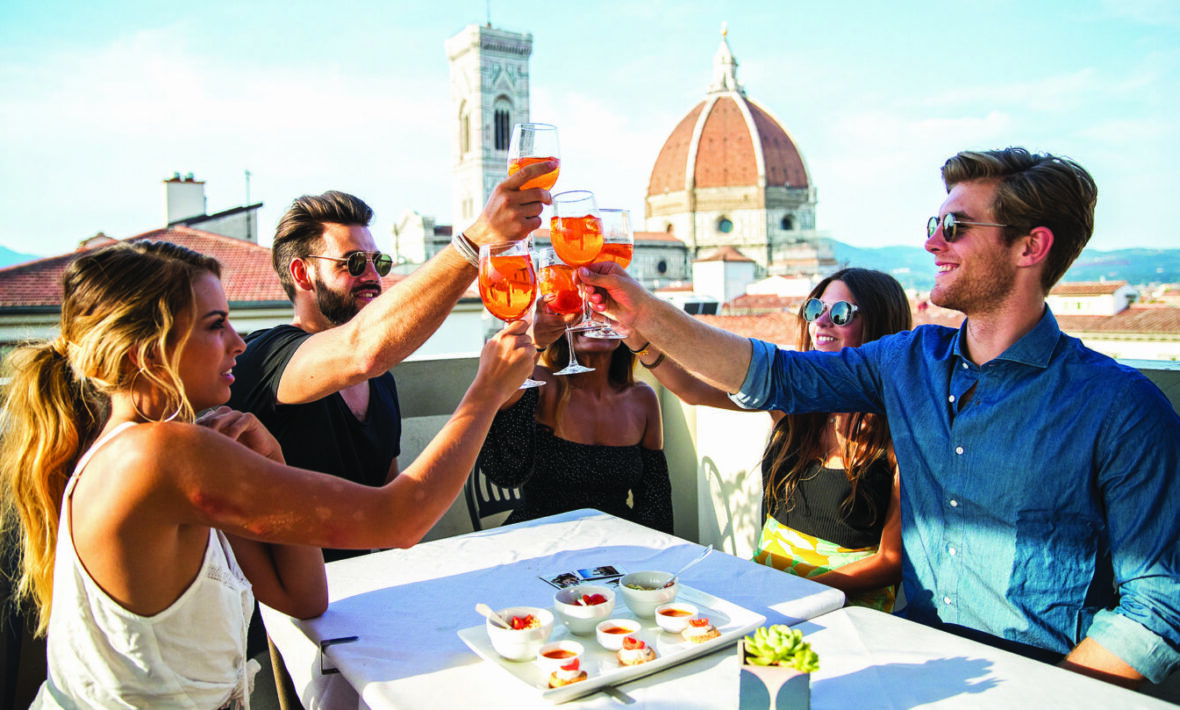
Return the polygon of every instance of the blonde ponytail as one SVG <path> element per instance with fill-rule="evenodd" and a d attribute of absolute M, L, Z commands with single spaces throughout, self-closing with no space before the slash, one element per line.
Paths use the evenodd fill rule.
<path fill-rule="evenodd" d="M 54 557 L 64 488 L 82 447 L 95 437 L 101 426 L 98 409 L 104 409 L 97 400 L 88 403 L 83 384 L 74 375 L 59 343 L 23 347 L 12 353 L 8 361 L 10 380 L 5 401 L 2 423 L 4 435 L 0 442 L 0 487 L 3 491 L 2 525 L 6 531 L 19 525 L 17 554 L 22 572 L 16 584 L 17 600 L 32 599 L 38 611 L 36 632 L 41 635 L 47 627 L 52 590 Z"/>
<path fill-rule="evenodd" d="M 173 243 L 146 242 L 122 243 L 83 254 L 70 264 L 63 276 L 63 298 L 60 337 L 51 343 L 23 347 L 10 354 L 6 367 L 11 376 L 0 421 L 0 526 L 7 539 L 18 539 L 19 570 L 17 601 L 33 600 L 37 609 L 37 634 L 46 632 L 52 604 L 54 562 L 65 487 L 81 453 L 93 443 L 109 418 L 110 393 L 129 390 L 137 374 L 147 375 L 168 401 L 179 402 L 178 414 L 189 420 L 193 414 L 178 373 L 180 356 L 189 333 L 187 328 L 194 305 L 193 280 L 204 273 L 221 274 L 217 261 Z M 132 363 L 147 362 L 155 356 L 160 366 L 142 371 Z"/>

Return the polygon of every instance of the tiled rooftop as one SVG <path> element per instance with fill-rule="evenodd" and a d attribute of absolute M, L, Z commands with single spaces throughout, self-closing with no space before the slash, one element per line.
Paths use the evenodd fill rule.
<path fill-rule="evenodd" d="M 726 262 L 748 262 L 753 263 L 753 260 L 745 256 L 731 246 L 723 246 L 718 248 L 706 256 L 694 260 L 694 263 L 699 262 L 721 261 Z"/>
<path fill-rule="evenodd" d="M 800 319 L 791 312 L 774 312 L 757 315 L 745 315 L 741 316 L 723 315 L 714 316 L 698 315 L 694 317 L 702 322 L 735 334 L 774 343 L 784 348 L 793 349 L 798 339 L 800 331 Z"/>
<path fill-rule="evenodd" d="M 1062 297 L 1079 296 L 1098 296 L 1114 294 L 1119 289 L 1127 285 L 1127 281 L 1115 281 L 1111 282 L 1070 282 L 1060 283 L 1051 290 L 1050 295 Z"/>
<path fill-rule="evenodd" d="M 222 266 L 222 280 L 228 300 L 233 303 L 287 302 L 286 297 L 272 268 L 270 248 L 244 241 L 182 226 L 154 230 L 131 237 L 125 241 L 151 240 L 172 242 L 216 258 Z M 25 263 L 0 270 L 0 309 L 46 306 L 59 307 L 62 300 L 61 276 L 68 265 L 86 251 L 113 243 L 114 239 L 89 239 L 75 252 Z M 382 280 L 386 289 L 404 277 L 391 275 Z"/>

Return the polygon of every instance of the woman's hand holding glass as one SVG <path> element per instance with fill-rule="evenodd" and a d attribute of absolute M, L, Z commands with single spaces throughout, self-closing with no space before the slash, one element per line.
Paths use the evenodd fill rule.
<path fill-rule="evenodd" d="M 633 260 L 634 238 L 628 209 L 601 208 L 599 211 L 603 229 L 603 247 L 593 263 L 614 262 L 625 270 Z M 622 333 L 612 328 L 612 322 L 604 316 L 595 317 L 596 314 L 591 313 L 591 318 L 597 327 L 585 334 L 590 337 L 616 339 L 625 337 Z"/>
<path fill-rule="evenodd" d="M 533 368 L 535 351 L 529 332 L 528 323 L 522 319 L 512 322 L 485 343 L 481 353 L 478 371 L 472 388 L 485 385 L 493 390 L 492 397 L 499 402 L 506 400 L 514 391 L 525 388 L 520 384 L 527 379 Z"/>

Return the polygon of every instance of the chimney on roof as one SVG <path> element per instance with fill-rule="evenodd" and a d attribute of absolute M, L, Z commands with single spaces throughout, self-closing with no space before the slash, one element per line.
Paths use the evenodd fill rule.
<path fill-rule="evenodd" d="M 180 172 L 174 172 L 172 178 L 164 181 L 165 193 L 165 226 L 169 225 L 206 214 L 206 199 L 204 189 L 205 182 L 196 180 L 191 172 L 186 174 L 182 180 Z"/>

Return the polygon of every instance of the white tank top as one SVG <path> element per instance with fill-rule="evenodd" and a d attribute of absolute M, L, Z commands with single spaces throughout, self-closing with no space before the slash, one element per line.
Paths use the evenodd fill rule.
<path fill-rule="evenodd" d="M 166 609 L 147 618 L 128 611 L 110 597 L 95 583 L 78 559 L 73 542 L 70 511 L 73 488 L 94 452 L 133 423 L 128 421 L 98 440 L 80 459 L 64 493 L 55 560 L 53 596 L 47 642 L 48 676 L 33 704 L 32 708 L 145 708 L 209 710 L 234 704 L 248 709 L 251 680 L 258 664 L 246 658 L 246 634 L 254 602 L 250 583 L 242 573 L 224 534 L 211 528 L 202 565 L 194 582 Z"/>

